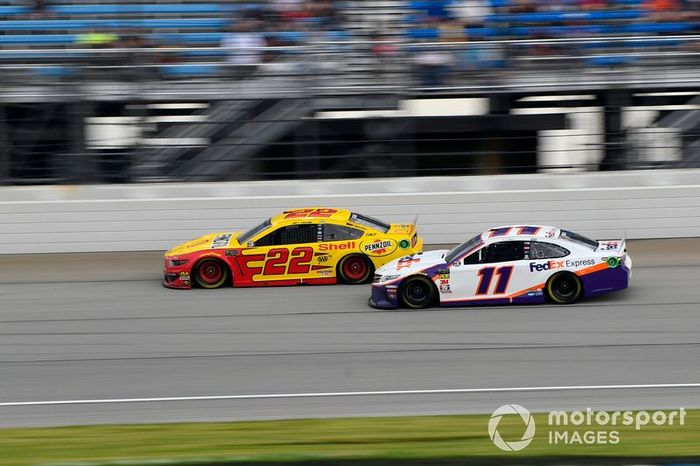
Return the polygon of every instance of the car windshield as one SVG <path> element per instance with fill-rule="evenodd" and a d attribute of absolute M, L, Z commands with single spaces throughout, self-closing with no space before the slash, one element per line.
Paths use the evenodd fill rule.
<path fill-rule="evenodd" d="M 366 216 L 355 213 L 352 213 L 350 217 L 350 221 L 365 226 L 381 231 L 383 233 L 387 233 L 391 226 L 379 220 Z"/>
<path fill-rule="evenodd" d="M 247 242 L 252 238 L 261 232 L 265 230 L 271 226 L 271 219 L 268 219 L 263 222 L 240 236 L 238 239 L 239 245 Z"/>
<path fill-rule="evenodd" d="M 589 248 L 594 250 L 598 248 L 599 244 L 598 242 L 594 240 L 573 232 L 565 230 L 561 230 L 560 238 L 562 238 L 572 242 Z"/>
<path fill-rule="evenodd" d="M 481 244 L 481 235 L 477 235 L 469 240 L 455 247 L 446 254 L 445 259 L 446 263 L 449 263 Z"/>

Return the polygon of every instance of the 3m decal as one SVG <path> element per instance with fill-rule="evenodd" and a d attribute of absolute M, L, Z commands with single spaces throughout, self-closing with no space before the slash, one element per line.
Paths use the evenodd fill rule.
<path fill-rule="evenodd" d="M 498 276 L 495 288 L 492 294 L 502 294 L 506 292 L 511 276 L 512 276 L 513 266 L 506 266 L 502 267 L 486 267 L 478 270 L 477 274 L 479 277 L 479 281 L 475 295 L 484 295 L 489 294 L 489 288 L 490 290 L 492 280 L 494 275 Z"/>

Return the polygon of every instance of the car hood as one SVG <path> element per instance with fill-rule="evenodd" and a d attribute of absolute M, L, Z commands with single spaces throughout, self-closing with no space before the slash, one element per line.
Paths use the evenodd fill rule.
<path fill-rule="evenodd" d="M 236 247 L 240 246 L 237 240 L 241 233 L 242 232 L 218 232 L 199 237 L 174 247 L 165 253 L 165 256 L 183 255 L 204 250 Z"/>
<path fill-rule="evenodd" d="M 415 254 L 394 260 L 377 269 L 376 273 L 383 276 L 392 275 L 407 276 L 436 265 L 445 264 L 444 256 L 449 250 L 435 250 Z"/>

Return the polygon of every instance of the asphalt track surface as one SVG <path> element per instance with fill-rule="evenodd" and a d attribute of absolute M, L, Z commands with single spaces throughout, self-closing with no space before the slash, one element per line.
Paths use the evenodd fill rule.
<path fill-rule="evenodd" d="M 415 311 L 379 311 L 366 306 L 370 286 L 339 286 L 177 291 L 162 288 L 158 279 L 160 262 L 133 270 L 134 279 L 100 281 L 105 264 L 85 263 L 76 276 L 73 262 L 65 272 L 71 279 L 44 277 L 40 283 L 23 280 L 0 283 L 0 426 L 17 426 L 256 419 L 343 416 L 490 412 L 504 403 L 518 403 L 531 410 L 659 408 L 700 407 L 700 387 L 589 388 L 599 386 L 700 383 L 700 269 L 695 242 L 677 254 L 680 259 L 666 263 L 647 259 L 649 243 L 638 246 L 631 289 L 572 306 L 511 306 Z M 22 402 L 108 399 L 121 401 L 15 406 Z M 485 391 L 372 394 L 368 391 L 481 389 Z M 563 386 L 588 388 L 521 391 L 491 389 Z M 196 400 L 192 396 L 245 395 L 241 398 Z M 285 395 L 278 397 L 246 397 L 272 394 Z M 141 398 L 156 398 L 160 401 L 132 401 Z M 36 263 L 37 276 L 41 275 L 41 263 Z M 178 400 L 159 400 L 170 397 L 186 397 Z"/>

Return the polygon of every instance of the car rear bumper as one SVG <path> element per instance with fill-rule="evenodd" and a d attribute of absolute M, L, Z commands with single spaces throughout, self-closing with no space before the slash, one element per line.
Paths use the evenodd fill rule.
<path fill-rule="evenodd" d="M 632 260 L 627 256 L 622 263 L 613 267 L 609 267 L 581 277 L 584 289 L 584 294 L 586 298 L 601 295 L 613 291 L 622 290 L 628 288 L 631 277 L 632 270 Z"/>

